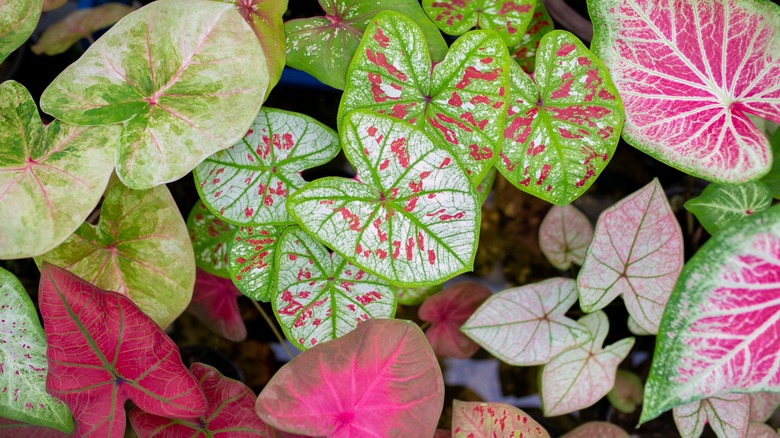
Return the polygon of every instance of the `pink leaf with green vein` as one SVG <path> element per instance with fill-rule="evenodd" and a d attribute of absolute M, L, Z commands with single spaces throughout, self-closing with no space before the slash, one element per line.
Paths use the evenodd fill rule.
<path fill-rule="evenodd" d="M 779 7 L 766 0 L 669 0 L 662 3 L 632 0 L 598 0 L 587 3 L 594 23 L 593 49 L 612 72 L 616 86 L 625 105 L 626 121 L 623 138 L 635 147 L 670 165 L 696 176 L 720 182 L 743 182 L 757 178 L 768 172 L 772 157 L 767 138 L 748 118 L 748 113 L 780 124 L 780 32 Z"/>
<path fill-rule="evenodd" d="M 768 420 L 780 406 L 780 393 L 766 392 L 749 393 L 751 399 L 750 408 L 750 414 L 749 419 L 753 422 L 764 422 Z"/>
<path fill-rule="evenodd" d="M 761 182 L 756 181 L 739 184 L 724 184 L 712 183 L 705 188 L 700 195 L 687 201 L 684 205 L 685 209 L 693 213 L 702 225 L 710 234 L 714 234 L 723 228 L 747 216 L 769 208 L 772 204 L 772 193 L 769 187 Z"/>
<path fill-rule="evenodd" d="M 115 291 L 130 297 L 134 303 L 162 327 L 166 327 L 182 313 L 190 302 L 195 278 L 195 265 L 193 251 L 184 221 L 167 187 L 160 186 L 144 191 L 131 190 L 115 180 L 109 187 L 102 205 L 99 223 L 95 226 L 85 223 L 60 246 L 36 259 L 39 264 L 44 261 L 63 267 L 103 289 Z"/>
<path fill-rule="evenodd" d="M 536 69 L 532 79 L 514 62 L 511 66 L 510 96 L 502 149 L 497 167 L 510 182 L 520 189 L 557 205 L 564 206 L 583 194 L 593 183 L 612 157 L 620 137 L 623 115 L 622 104 L 606 67 L 571 33 L 563 31 L 552 31 L 542 38 L 536 58 Z"/>
<path fill-rule="evenodd" d="M 195 260 L 197 267 L 213 275 L 224 278 L 229 278 L 230 274 L 228 262 L 228 255 L 237 227 L 220 219 L 208 210 L 202 201 L 198 201 L 189 214 L 187 220 L 187 226 L 195 255 Z"/>
<path fill-rule="evenodd" d="M 505 44 L 494 32 L 486 31 L 469 32 L 454 43 L 443 61 L 433 66 L 427 51 L 423 34 L 413 21 L 397 13 L 384 12 L 376 16 L 366 31 L 350 68 L 338 115 L 339 127 L 343 129 L 344 120 L 350 111 L 356 109 L 368 109 L 404 120 L 424 130 L 437 144 L 445 144 L 453 150 L 462 166 L 468 170 L 472 182 L 475 186 L 485 177 L 496 161 L 501 144 L 505 118 L 510 59 Z"/>
<path fill-rule="evenodd" d="M 332 159 L 339 151 L 338 136 L 333 130 L 305 115 L 274 109 L 262 108 L 244 138 L 226 150 L 220 151 L 205 160 L 193 172 L 200 197 L 210 210 L 228 222 L 239 225 L 269 225 L 292 223 L 285 206 L 287 198 L 306 183 L 300 174 L 303 170 L 323 165 Z"/>
<path fill-rule="evenodd" d="M 76 424 L 76 433 L 81 437 L 122 437 L 125 429 L 124 403 L 128 399 L 145 411 L 159 415 L 180 418 L 192 418 L 203 414 L 206 409 L 206 401 L 198 383 L 183 365 L 176 344 L 128 298 L 115 292 L 102 290 L 61 268 L 48 264 L 43 264 L 39 291 L 39 303 L 48 341 L 47 358 L 49 362 L 49 371 L 46 382 L 48 392 L 66 403 L 73 413 Z"/>
<path fill-rule="evenodd" d="M 592 338 L 589 329 L 565 316 L 566 311 L 577 301 L 576 283 L 572 279 L 555 278 L 541 282 L 520 287 L 513 288 L 494 294 L 480 307 L 462 327 L 460 330 L 499 359 L 511 365 L 522 366 L 540 365 L 546 363 L 564 351 L 585 343 Z"/>
<path fill-rule="evenodd" d="M 232 281 L 241 292 L 246 296 L 257 301 L 269 302 L 272 298 L 273 288 L 273 276 L 276 271 L 277 262 L 275 255 L 279 236 L 284 228 L 270 226 L 256 227 L 248 226 L 242 227 L 234 234 L 229 256 L 229 262 Z"/>
<path fill-rule="evenodd" d="M 35 29 L 39 19 L 44 0 L 6 0 L 0 2 L 0 64 L 6 59 L 6 57 L 25 42 Z"/>
<path fill-rule="evenodd" d="M 621 361 L 627 356 L 634 344 L 634 337 L 623 339 L 607 347 L 601 348 L 609 329 L 609 322 L 603 310 L 581 317 L 578 322 L 589 329 L 592 339 L 579 347 L 567 350 L 555 357 L 542 368 L 540 381 L 543 410 L 545 416 L 554 416 L 561 415 L 591 406 L 608 393 L 613 387 L 617 368 Z"/>
<path fill-rule="evenodd" d="M 236 297 L 242 296 L 231 280 L 212 275 L 198 268 L 192 299 L 186 311 L 193 315 L 215 333 L 233 342 L 241 342 L 247 337 L 247 331 L 240 313 Z"/>
<path fill-rule="evenodd" d="M 568 205 L 564 207 L 553 206 L 542 221 L 539 230 L 539 243 L 541 251 L 552 265 L 560 270 L 568 270 L 572 264 L 583 265 L 587 249 L 593 238 L 593 226 L 585 215 L 573 205 Z"/>
<path fill-rule="evenodd" d="M 596 421 L 592 421 L 581 425 L 566 434 L 561 436 L 561 438 L 591 438 L 595 437 L 604 438 L 629 438 L 629 435 L 620 427 L 611 423 Z"/>
<path fill-rule="evenodd" d="M 748 426 L 748 430 L 745 438 L 778 438 L 778 432 L 768 425 L 763 423 L 750 422 Z"/>
<path fill-rule="evenodd" d="M 703 400 L 675 407 L 673 411 L 674 419 L 678 430 L 683 438 L 698 438 L 702 433 L 705 425 L 709 423 L 716 435 L 720 438 L 745 438 L 748 428 L 750 404 L 750 398 L 748 394 L 723 394 L 725 395 L 711 397 Z"/>
<path fill-rule="evenodd" d="M 536 0 L 423 0 L 422 5 L 429 17 L 444 32 L 451 35 L 460 35 L 475 27 L 496 31 L 502 38 L 508 46 L 513 46 L 521 40 L 532 17 Z"/>
<path fill-rule="evenodd" d="M 430 326 L 425 330 L 425 334 L 434 352 L 440 357 L 469 358 L 479 350 L 479 345 L 460 332 L 460 328 L 491 294 L 490 290 L 477 283 L 469 282 L 462 282 L 449 287 L 425 300 L 418 310 L 418 316 L 422 321 L 430 322 Z"/>
<path fill-rule="evenodd" d="M 395 315 L 396 305 L 393 287 L 385 281 L 354 266 L 337 254 L 331 253 L 322 245 L 297 227 L 287 229 L 279 240 L 277 247 L 275 289 L 272 299 L 274 312 L 287 338 L 299 349 L 304 350 L 320 343 L 340 337 L 348 333 L 369 319 L 378 318 L 391 318 Z"/>
<path fill-rule="evenodd" d="M 55 429 L 14 421 L 0 417 L 0 436 L 7 437 L 21 437 L 25 436 L 39 438 L 66 438 L 72 435 Z"/>
<path fill-rule="evenodd" d="M 259 419 L 254 411 L 255 395 L 247 386 L 240 382 L 226 377 L 210 366 L 200 363 L 195 363 L 190 366 L 190 370 L 203 390 L 207 401 L 206 412 L 198 418 L 180 419 L 161 416 L 145 412 L 138 408 L 133 409 L 128 417 L 135 432 L 140 436 L 148 438 L 180 437 L 199 438 L 271 438 L 275 436 L 272 428 Z"/>
<path fill-rule="evenodd" d="M 630 414 L 634 412 L 639 404 L 641 406 L 643 395 L 643 381 L 635 374 L 626 370 L 618 369 L 616 375 L 614 388 L 607 394 L 608 401 L 615 409 L 626 414 Z"/>
<path fill-rule="evenodd" d="M 550 436 L 543 427 L 525 412 L 511 405 L 500 403 L 468 402 L 453 400 L 452 438 L 483 438 L 498 437 L 549 438 Z"/>
<path fill-rule="evenodd" d="M 422 332 L 417 325 L 409 321 L 393 320 L 369 320 L 359 325 L 355 330 L 341 338 L 311 348 L 282 367 L 264 388 L 257 400 L 256 410 L 261 419 L 276 428 L 303 435 L 326 436 L 333 438 L 368 436 L 428 437 L 433 436 L 444 403 L 444 383 L 439 365 Z"/>
<path fill-rule="evenodd" d="M 465 173 L 448 149 L 436 147 L 425 133 L 399 120 L 367 111 L 354 111 L 344 121 L 341 134 L 346 156 L 357 171 L 359 179 L 323 178 L 310 183 L 288 199 L 288 211 L 306 230 L 354 264 L 399 286 L 415 286 L 435 284 L 472 269 L 479 229 L 480 211 L 477 196 Z"/>
<path fill-rule="evenodd" d="M 629 314 L 640 327 L 650 333 L 657 333 L 666 304 L 683 266 L 683 245 L 681 228 L 674 215 L 658 180 L 654 180 L 601 213 L 596 226 L 595 235 L 577 279 L 581 309 L 588 312 L 602 309 L 621 294 Z"/>
<path fill-rule="evenodd" d="M 92 38 L 92 34 L 101 29 L 109 27 L 134 10 L 132 7 L 124 4 L 111 2 L 94 7 L 87 7 L 74 10 L 62 19 L 46 28 L 41 35 L 37 43 L 31 46 L 31 51 L 36 54 L 56 55 L 64 52 L 83 38 Z"/>
<path fill-rule="evenodd" d="M 640 421 L 645 422 L 676 406 L 727 392 L 743 392 L 780 391 L 780 352 L 777 348 L 780 331 L 780 207 L 772 208 L 745 218 L 711 237 L 688 262 L 683 270 L 667 305 L 669 312 L 665 312 L 660 328 L 651 370 L 645 389 L 644 407 Z"/>
<path fill-rule="evenodd" d="M 535 62 L 536 56 L 541 39 L 546 34 L 554 30 L 553 21 L 546 9 L 542 0 L 537 0 L 535 10 L 523 36 L 517 44 L 508 48 L 511 56 L 526 73 L 533 73 L 535 68 Z"/>

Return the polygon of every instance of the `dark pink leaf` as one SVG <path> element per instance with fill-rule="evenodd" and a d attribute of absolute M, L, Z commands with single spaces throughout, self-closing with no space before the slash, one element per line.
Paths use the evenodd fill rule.
<path fill-rule="evenodd" d="M 479 307 L 491 294 L 490 290 L 476 283 L 464 282 L 450 287 L 430 297 L 423 303 L 418 312 L 419 318 L 432 324 L 424 333 L 437 356 L 460 358 L 468 358 L 478 351 L 479 345 L 460 332 L 460 328 Z"/>
<path fill-rule="evenodd" d="M 61 431 L 54 429 L 16 421 L 4 418 L 0 418 L 0 437 L 6 437 L 10 438 L 17 437 L 54 438 L 64 438 L 70 435 Z"/>
<path fill-rule="evenodd" d="M 206 400 L 197 382 L 183 365 L 175 343 L 128 298 L 118 293 L 102 290 L 63 269 L 44 262 L 39 289 L 39 303 L 48 342 L 47 356 L 49 368 L 46 384 L 49 393 L 64 401 L 72 411 L 76 423 L 76 434 L 81 437 L 121 437 L 125 429 L 124 402 L 129 399 L 137 406 L 151 413 L 179 418 L 190 418 L 200 416 L 206 410 Z"/>
<path fill-rule="evenodd" d="M 212 367 L 196 362 L 189 368 L 203 389 L 208 401 L 206 412 L 199 418 L 180 420 L 153 415 L 136 408 L 130 414 L 130 423 L 139 436 L 147 438 L 183 437 L 196 438 L 229 438 L 274 437 L 273 429 L 261 421 L 254 411 L 255 395 L 246 385 L 235 380 L 225 377 Z"/>
<path fill-rule="evenodd" d="M 230 279 L 221 278 L 198 269 L 196 274 L 196 278 L 192 300 L 186 311 L 192 314 L 212 331 L 229 340 L 236 342 L 242 341 L 246 338 L 247 330 L 241 317 L 236 298 L 242 295 Z"/>
<path fill-rule="evenodd" d="M 274 427 L 299 434 L 334 438 L 371 436 L 428 437 L 433 435 L 443 406 L 444 386 L 441 371 L 435 356 L 418 326 L 408 321 L 381 319 L 364 321 L 356 329 L 340 338 L 314 346 L 281 368 L 264 388 L 257 401 L 256 410 L 261 419 Z"/>
<path fill-rule="evenodd" d="M 523 411 L 511 405 L 500 403 L 468 402 L 454 400 L 453 406 L 452 433 L 455 438 L 485 438 L 500 437 L 549 438 L 550 436 L 540 424 Z"/>

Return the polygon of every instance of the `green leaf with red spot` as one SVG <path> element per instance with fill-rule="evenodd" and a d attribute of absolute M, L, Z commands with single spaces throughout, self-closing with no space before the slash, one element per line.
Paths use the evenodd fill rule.
<path fill-rule="evenodd" d="M 353 330 L 361 323 L 370 319 L 392 318 L 395 314 L 396 306 L 394 288 L 384 280 L 363 271 L 335 253 L 329 253 L 325 247 L 297 227 L 292 227 L 283 233 L 279 240 L 276 257 L 277 273 L 272 303 L 275 314 L 287 338 L 299 349 L 304 350 L 319 343 L 335 339 Z"/>
<path fill-rule="evenodd" d="M 231 277 L 237 288 L 246 296 L 257 301 L 269 302 L 272 298 L 273 288 L 273 275 L 277 271 L 275 253 L 283 227 L 265 226 L 254 227 L 248 226 L 239 229 L 234 235 L 229 257 L 229 262 Z"/>
<path fill-rule="evenodd" d="M 550 438 L 549 433 L 536 421 L 525 412 L 511 405 L 500 403 L 468 402 L 453 400 L 452 436 L 456 438 L 499 437 Z"/>
<path fill-rule="evenodd" d="M 422 0 L 422 6 L 432 21 L 444 32 L 451 35 L 460 35 L 475 27 L 495 31 L 499 34 L 508 46 L 516 45 L 523 38 L 524 32 L 532 18 L 535 5 L 537 0 Z"/>
<path fill-rule="evenodd" d="M 198 201 L 191 211 L 187 219 L 187 226 L 195 255 L 196 266 L 209 273 L 224 278 L 231 278 L 228 264 L 228 253 L 235 233 L 238 227 L 220 219 L 208 210 L 202 201 Z"/>
<path fill-rule="evenodd" d="M 698 438 L 702 434 L 705 425 L 709 424 L 719 438 L 746 437 L 749 422 L 750 404 L 750 396 L 746 394 L 723 394 L 675 407 L 673 411 L 674 420 L 678 430 L 683 438 Z"/>
<path fill-rule="evenodd" d="M 24 43 L 33 32 L 38 22 L 43 4 L 43 0 L 7 0 L 0 3 L 0 64 L 6 59 L 6 57 Z"/>
<path fill-rule="evenodd" d="M 516 63 L 512 64 L 510 101 L 508 105 L 503 147 L 497 167 L 510 182 L 522 190 L 555 204 L 562 206 L 571 202 L 586 191 L 611 159 L 619 140 L 623 118 L 622 104 L 606 68 L 573 34 L 563 31 L 553 31 L 543 37 L 536 58 L 536 69 L 532 80 Z"/>
<path fill-rule="evenodd" d="M 418 286 L 435 284 L 472 269 L 479 231 L 480 211 L 478 197 L 467 176 L 448 149 L 437 147 L 425 133 L 402 121 L 367 111 L 354 111 L 344 120 L 341 135 L 347 157 L 357 171 L 359 179 L 323 178 L 310 183 L 288 199 L 288 211 L 303 228 L 354 264 L 399 286 Z"/>
<path fill-rule="evenodd" d="M 303 170 L 325 164 L 339 152 L 338 137 L 333 130 L 305 115 L 276 109 L 262 108 L 244 138 L 232 146 L 209 157 L 194 170 L 193 174 L 201 199 L 218 217 L 236 225 L 270 225 L 293 223 L 285 208 L 287 197 L 306 183 L 300 175 Z"/>
<path fill-rule="evenodd" d="M 738 184 L 725 184 L 713 183 L 708 185 L 699 196 L 689 200 L 684 204 L 684 208 L 694 214 L 706 231 L 713 235 L 721 229 L 750 215 L 768 209 L 772 204 L 772 191 L 766 184 L 757 181 Z"/>
<path fill-rule="evenodd" d="M 448 145 L 454 152 L 462 166 L 469 171 L 472 183 L 476 185 L 485 177 L 497 159 L 502 142 L 511 59 L 503 42 L 493 31 L 471 31 L 456 41 L 443 61 L 433 66 L 426 50 L 423 34 L 414 22 L 397 13 L 385 12 L 376 16 L 367 30 L 350 68 L 338 115 L 340 128 L 348 112 L 355 109 L 368 109 L 404 120 L 424 130 L 435 142 Z"/>
<path fill-rule="evenodd" d="M 535 68 L 535 62 L 536 56 L 542 37 L 546 34 L 554 30 L 553 20 L 545 8 L 542 0 L 538 0 L 536 6 L 533 16 L 523 36 L 517 44 L 509 47 L 510 55 L 526 73 L 533 73 Z"/>

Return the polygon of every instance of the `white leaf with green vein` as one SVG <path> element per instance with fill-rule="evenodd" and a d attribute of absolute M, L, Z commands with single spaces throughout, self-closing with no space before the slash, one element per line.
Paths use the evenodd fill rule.
<path fill-rule="evenodd" d="M 593 226 L 585 215 L 573 205 L 566 205 L 565 207 L 553 206 L 542 221 L 539 230 L 539 244 L 541 250 L 552 266 L 560 270 L 568 270 L 572 264 L 583 265 L 587 249 L 593 238 Z"/>
<path fill-rule="evenodd" d="M 761 182 L 749 182 L 740 184 L 725 184 L 713 183 L 708 185 L 699 196 L 691 199 L 684 204 L 685 209 L 694 214 L 705 229 L 711 234 L 715 234 L 721 229 L 747 216 L 766 209 L 772 205 L 772 193 L 769 187 Z"/>
<path fill-rule="evenodd" d="M 34 30 L 38 22 L 43 4 L 43 0 L 5 0 L 0 2 L 0 64 L 4 61 L 8 55 L 24 43 Z"/>
<path fill-rule="evenodd" d="M 275 254 L 278 244 L 278 240 L 284 228 L 271 226 L 249 226 L 241 228 L 234 234 L 229 256 L 229 263 L 231 278 L 236 287 L 246 296 L 257 301 L 267 302 L 271 301 L 274 287 L 273 280 L 277 267 Z"/>
<path fill-rule="evenodd" d="M 674 420 L 678 430 L 683 438 L 698 438 L 702 433 L 705 425 L 709 424 L 719 438 L 745 438 L 748 430 L 750 403 L 750 396 L 746 394 L 724 394 L 676 407 L 673 410 Z"/>

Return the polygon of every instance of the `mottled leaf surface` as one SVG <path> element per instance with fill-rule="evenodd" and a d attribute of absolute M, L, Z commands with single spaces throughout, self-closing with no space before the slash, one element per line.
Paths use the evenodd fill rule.
<path fill-rule="evenodd" d="M 73 413 L 76 424 L 76 434 L 81 437 L 122 437 L 125 428 L 124 402 L 129 399 L 141 409 L 157 415 L 187 418 L 200 416 L 206 409 L 206 401 L 198 383 L 183 365 L 176 344 L 126 296 L 98 288 L 65 270 L 49 264 L 43 265 L 39 291 L 39 302 L 48 342 L 47 356 L 49 368 L 46 384 L 47 391 L 65 402 Z"/>
<path fill-rule="evenodd" d="M 272 298 L 274 276 L 277 269 L 275 253 L 278 243 L 278 239 L 283 228 L 270 226 L 258 227 L 249 226 L 241 227 L 234 235 L 229 257 L 230 272 L 232 281 L 241 292 L 248 297 L 257 301 L 269 302 Z"/>
<path fill-rule="evenodd" d="M 29 93 L 21 84 L 10 80 L 0 84 L 0 191 L 0 260 L 37 256 L 57 246 L 71 234 L 87 217 L 98 202 L 113 170 L 113 150 L 107 146 L 119 136 L 119 129 L 77 127 L 54 121 L 45 127 L 41 121 L 35 103 Z"/>
<path fill-rule="evenodd" d="M 760 182 L 748 182 L 740 184 L 725 184 L 713 183 L 708 185 L 699 196 L 691 199 L 684 204 L 685 209 L 694 214 L 706 231 L 712 234 L 747 216 L 766 209 L 772 205 L 772 193 L 769 187 Z"/>
<path fill-rule="evenodd" d="M 5 0 L 0 3 L 0 64 L 4 61 L 8 55 L 24 43 L 34 30 L 38 22 L 43 4 L 43 0 Z"/>
<path fill-rule="evenodd" d="M 471 282 L 462 282 L 449 287 L 428 298 L 420 307 L 418 311 L 418 316 L 422 321 L 430 322 L 430 326 L 425 330 L 425 334 L 434 352 L 440 357 L 468 358 L 478 351 L 479 345 L 460 332 L 461 327 L 491 294 L 490 290 L 480 284 Z"/>
<path fill-rule="evenodd" d="M 195 278 L 195 267 L 193 251 L 184 221 L 167 187 L 161 186 L 145 191 L 133 191 L 117 181 L 108 188 L 101 209 L 100 219 L 96 227 L 86 222 L 61 245 L 37 259 L 38 263 L 45 261 L 64 268 L 105 290 L 115 291 L 130 297 L 136 305 L 162 327 L 166 327 L 181 314 L 190 302 Z"/>
<path fill-rule="evenodd" d="M 397 303 L 406 306 L 416 306 L 421 304 L 429 297 L 439 292 L 442 288 L 442 284 L 432 286 L 408 287 L 398 287 L 396 290 Z"/>
<path fill-rule="evenodd" d="M 768 420 L 780 406 L 780 392 L 758 392 L 756 393 L 750 393 L 750 413 L 749 418 L 751 422 L 764 422 Z"/>
<path fill-rule="evenodd" d="M 224 278 L 230 278 L 228 256 L 231 244 L 238 227 L 220 219 L 216 216 L 204 205 L 202 201 L 198 201 L 189 214 L 187 220 L 187 227 L 192 244 L 197 267 L 212 275 Z"/>
<path fill-rule="evenodd" d="M 627 370 L 618 369 L 615 378 L 615 384 L 611 391 L 606 395 L 611 405 L 617 410 L 626 414 L 630 414 L 634 412 L 639 404 L 641 405 L 643 397 L 643 382 L 637 375 Z"/>
<path fill-rule="evenodd" d="M 760 177 L 768 171 L 771 159 L 767 137 L 748 119 L 747 114 L 780 123 L 780 28 L 779 7 L 766 0 L 674 0 L 661 3 L 630 0 L 599 0 L 588 2 L 589 12 L 594 24 L 593 50 L 609 68 L 625 106 L 626 120 L 623 138 L 635 147 L 670 165 L 696 176 L 719 182 L 743 182 Z"/>
<path fill-rule="evenodd" d="M 282 367 L 264 388 L 257 400 L 256 411 L 262 420 L 277 428 L 304 435 L 338 438 L 360 436 L 433 436 L 444 403 L 444 383 L 439 365 L 422 332 L 413 322 L 397 320 L 369 320 L 359 325 L 355 330 L 341 338 L 309 349 Z"/>
<path fill-rule="evenodd" d="M 498 33 L 509 47 L 517 44 L 523 38 L 524 32 L 532 18 L 536 0 L 423 0 L 422 4 L 424 9 L 433 22 L 444 32 L 451 35 L 460 35 L 475 27 L 482 29 L 492 30 Z"/>
<path fill-rule="evenodd" d="M 192 299 L 186 310 L 194 316 L 215 333 L 233 342 L 241 342 L 247 337 L 247 331 L 240 313 L 236 298 L 241 296 L 241 292 L 237 289 L 231 280 L 212 275 L 198 268 L 196 277 Z"/>
<path fill-rule="evenodd" d="M 536 56 L 542 37 L 546 34 L 554 30 L 553 20 L 545 8 L 542 0 L 537 0 L 535 9 L 531 19 L 522 37 L 517 44 L 509 47 L 510 55 L 526 73 L 533 73 L 535 69 L 535 62 Z"/>
<path fill-rule="evenodd" d="M 508 104 L 506 125 L 503 135 L 503 145 L 497 167 L 510 182 L 520 189 L 557 205 L 564 206 L 583 194 L 592 184 L 611 159 L 619 140 L 623 118 L 622 104 L 606 67 L 571 33 L 564 31 L 553 31 L 542 37 L 536 58 L 536 67 L 533 79 L 514 62 L 511 67 L 510 100 Z"/>
<path fill-rule="evenodd" d="M 702 433 L 705 425 L 709 424 L 719 438 L 742 438 L 746 436 L 749 421 L 750 399 L 749 394 L 725 394 L 713 397 L 676 407 L 673 409 L 674 420 L 678 430 L 683 438 L 698 438 Z"/>
<path fill-rule="evenodd" d="M 554 357 L 566 350 L 589 341 L 592 337 L 588 328 L 565 316 L 566 311 L 577 301 L 576 283 L 572 279 L 555 278 L 521 287 L 513 288 L 494 294 L 481 306 L 461 328 L 462 332 L 499 359 L 511 365 L 520 366 L 540 365 L 548 362 Z"/>
<path fill-rule="evenodd" d="M 606 315 L 602 310 L 581 317 L 578 322 L 589 330 L 592 337 L 590 341 L 578 347 L 567 350 L 555 357 L 543 367 L 541 374 L 541 392 L 544 416 L 561 415 L 591 406 L 608 393 L 614 385 L 616 371 L 619 364 L 628 354 L 634 344 L 634 337 L 623 339 L 604 348 L 602 346 L 609 328 L 609 322 Z"/>
<path fill-rule="evenodd" d="M 660 183 L 655 179 L 647 185 L 602 212 L 596 225 L 595 235 L 577 279 L 580 303 L 583 310 L 589 312 L 602 309 L 621 294 L 629 313 L 640 327 L 651 333 L 657 333 L 667 300 L 671 294 L 683 265 L 683 245 L 681 228 L 673 213 Z"/>
<path fill-rule="evenodd" d="M 515 436 L 532 438 L 537 437 L 549 438 L 550 436 L 543 427 L 525 412 L 511 405 L 500 403 L 468 402 L 457 400 L 453 400 L 452 437 L 461 438 L 515 437 Z"/>
<path fill-rule="evenodd" d="M 582 265 L 588 248 L 593 238 L 593 226 L 585 215 L 573 205 L 568 205 L 564 207 L 553 206 L 542 221 L 539 230 L 539 244 L 541 250 L 551 265 L 560 270 L 568 270 L 572 264 Z"/>
<path fill-rule="evenodd" d="M 193 173 L 201 199 L 218 217 L 236 225 L 264 225 L 292 223 L 286 209 L 286 199 L 306 183 L 300 174 L 303 170 L 322 165 L 331 160 L 339 151 L 338 136 L 333 130 L 305 115 L 274 109 L 262 108 L 245 137 L 228 149 L 215 153 L 196 168 Z"/>
<path fill-rule="evenodd" d="M 36 54 L 56 55 L 64 52 L 82 38 L 91 38 L 94 32 L 112 25 L 134 10 L 132 7 L 119 3 L 107 3 L 91 8 L 76 9 L 61 20 L 47 27 L 41 35 L 37 43 L 31 46 L 32 52 Z"/>
<path fill-rule="evenodd" d="M 280 238 L 276 252 L 277 275 L 274 282 L 275 290 L 272 299 L 274 312 L 287 338 L 297 347 L 303 350 L 320 343 L 341 337 L 369 319 L 380 318 L 392 318 L 395 314 L 396 306 L 394 290 L 389 283 L 352 265 L 338 254 L 328 252 L 327 248 L 308 235 L 298 227 L 289 228 Z"/>
<path fill-rule="evenodd" d="M 46 339 L 35 308 L 27 292 L 17 278 L 9 272 L 0 267 L 0 344 L 2 348 L 0 352 L 0 412 L 6 418 L 53 428 L 68 432 L 73 431 L 73 421 L 69 410 L 64 404 L 47 393 L 45 383 L 48 366 L 46 360 Z M 0 425 L 0 435 L 3 435 L 3 429 Z"/>
<path fill-rule="evenodd" d="M 404 120 L 423 129 L 438 144 L 445 144 L 453 150 L 462 166 L 468 170 L 472 183 L 476 186 L 486 175 L 496 161 L 501 144 L 505 118 L 510 59 L 505 44 L 495 33 L 487 31 L 472 31 L 455 41 L 443 61 L 433 66 L 426 50 L 424 35 L 413 21 L 397 13 L 385 12 L 376 17 L 368 27 L 350 68 L 338 115 L 340 130 L 347 115 L 352 109 L 368 109 Z"/>
<path fill-rule="evenodd" d="M 584 424 L 565 434 L 560 438 L 591 438 L 595 437 L 604 438 L 629 438 L 629 435 L 623 429 L 616 425 L 608 422 L 592 421 Z"/>
<path fill-rule="evenodd" d="M 480 211 L 477 196 L 466 175 L 449 150 L 435 146 L 425 133 L 399 120 L 365 111 L 355 111 L 345 119 L 341 134 L 342 142 L 347 157 L 357 171 L 359 179 L 323 178 L 310 183 L 288 199 L 288 211 L 303 228 L 351 262 L 399 286 L 415 286 L 436 284 L 472 268 L 478 238 Z"/>
<path fill-rule="evenodd" d="M 780 391 L 780 353 L 777 349 L 780 323 L 780 208 L 774 207 L 741 220 L 710 238 L 688 262 L 683 270 L 667 305 L 674 312 L 666 312 L 662 321 L 657 341 L 655 354 L 645 389 L 645 398 L 641 421 L 645 422 L 676 406 L 727 392 L 741 392 Z"/>
<path fill-rule="evenodd" d="M 65 122 L 80 125 L 123 124 L 123 132 L 116 146 L 117 174 L 124 183 L 135 190 L 145 189 L 182 178 L 207 156 L 236 142 L 244 135 L 259 109 L 268 85 L 268 74 L 264 55 L 254 34 L 232 5 L 208 0 L 160 0 L 152 3 L 132 13 L 111 28 L 76 61 L 65 69 L 46 89 L 41 98 L 41 110 Z"/>

